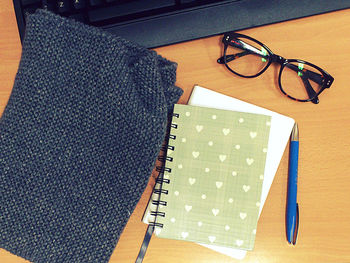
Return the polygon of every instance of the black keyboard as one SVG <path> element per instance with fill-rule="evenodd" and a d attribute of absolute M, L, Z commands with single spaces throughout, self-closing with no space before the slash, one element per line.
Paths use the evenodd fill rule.
<path fill-rule="evenodd" d="M 335 1 L 315 0 L 195 0 L 13 0 L 21 39 L 23 40 L 25 29 L 26 16 L 39 8 L 43 8 L 81 22 L 99 27 L 137 43 L 150 48 L 186 41 L 219 34 L 230 31 L 234 31 L 308 16 L 342 9 L 350 7 L 350 0 Z"/>

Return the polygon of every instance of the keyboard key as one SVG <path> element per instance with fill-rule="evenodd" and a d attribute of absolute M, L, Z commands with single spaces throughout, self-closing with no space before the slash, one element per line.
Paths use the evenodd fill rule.
<path fill-rule="evenodd" d="M 66 13 L 70 11 L 70 5 L 69 0 L 59 0 L 57 3 L 57 9 L 58 13 Z"/>
<path fill-rule="evenodd" d="M 80 10 L 78 9 L 82 9 L 86 7 L 86 1 L 84 0 L 73 0 L 73 4 L 75 9 Z"/>
<path fill-rule="evenodd" d="M 25 6 L 33 4 L 41 4 L 41 0 L 21 0 L 22 5 Z"/>
<path fill-rule="evenodd" d="M 42 4 L 42 8 L 47 10 L 55 12 L 57 5 L 56 0 L 43 0 Z"/>
<path fill-rule="evenodd" d="M 103 4 L 103 1 L 101 0 L 90 0 L 90 5 L 93 6 L 98 6 Z"/>
<path fill-rule="evenodd" d="M 171 7 L 175 5 L 175 0 L 139 0 L 137 1 L 132 1 L 123 3 L 113 6 L 91 10 L 88 14 L 89 20 L 92 22 L 96 22 L 108 19 L 120 17 L 130 15 L 163 8 Z"/>

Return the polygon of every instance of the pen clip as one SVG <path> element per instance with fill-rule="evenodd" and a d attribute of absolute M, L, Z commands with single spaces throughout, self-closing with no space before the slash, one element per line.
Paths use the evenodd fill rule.
<path fill-rule="evenodd" d="M 299 220 L 299 207 L 297 202 L 296 207 L 296 226 L 294 231 L 293 240 L 292 244 L 294 245 L 296 244 L 297 234 L 298 236 Z"/>

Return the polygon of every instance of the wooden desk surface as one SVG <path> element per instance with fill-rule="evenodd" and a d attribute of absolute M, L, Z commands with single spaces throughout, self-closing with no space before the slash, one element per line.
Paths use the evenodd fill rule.
<path fill-rule="evenodd" d="M 293 247 L 287 244 L 285 236 L 285 208 L 288 162 L 288 152 L 284 154 L 259 221 L 254 250 L 242 261 L 235 260 L 193 243 L 152 238 L 144 263 L 167 262 L 205 263 L 214 262 L 257 262 L 261 263 L 282 262 L 350 262 L 350 115 L 350 9 L 326 14 L 242 31 L 266 44 L 274 52 L 288 58 L 299 58 L 314 63 L 329 72 L 335 79 L 332 87 L 320 95 L 320 105 L 295 102 L 281 95 L 276 82 L 277 67 L 271 67 L 261 76 L 255 79 L 238 78 L 216 62 L 221 53 L 220 37 L 214 37 L 156 49 L 160 54 L 178 63 L 177 84 L 185 91 L 179 103 L 186 103 L 194 84 L 199 84 L 205 87 L 292 117 L 300 124 L 300 155 L 298 199 L 300 206 L 300 225 L 297 245 Z M 21 49 L 16 22 L 11 0 L 6 0 L 1 4 L 0 13 L 0 114 L 3 110 L 9 97 L 20 58 Z M 134 262 L 147 227 L 140 221 L 151 191 L 149 185 L 131 217 L 110 260 L 113 263 L 121 262 L 125 263 Z M 9 263 L 28 262 L 0 248 L 0 262 Z"/>

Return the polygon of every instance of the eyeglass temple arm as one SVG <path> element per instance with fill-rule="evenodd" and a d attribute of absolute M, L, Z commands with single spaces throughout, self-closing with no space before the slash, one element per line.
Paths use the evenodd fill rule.
<path fill-rule="evenodd" d="M 236 59 L 237 58 L 247 55 L 251 54 L 255 54 L 250 51 L 246 50 L 247 51 L 243 51 L 243 52 L 232 55 L 226 55 L 226 63 L 230 62 Z M 225 64 L 224 56 L 221 57 L 216 61 L 220 64 Z"/>
<path fill-rule="evenodd" d="M 320 85 L 322 85 L 324 81 L 324 77 L 320 74 L 317 73 L 310 70 L 305 70 L 307 69 L 300 70 L 298 66 L 291 64 L 287 64 L 286 66 L 296 72 L 300 72 L 304 75 L 306 75 L 306 77 L 310 79 L 316 83 Z"/>
<path fill-rule="evenodd" d="M 313 98 L 311 101 L 315 104 L 318 104 L 319 102 L 319 98 L 318 100 L 317 94 L 312 87 L 309 81 L 308 82 L 308 78 L 303 76 L 301 76 L 301 78 L 305 87 L 306 90 L 310 99 Z"/>
<path fill-rule="evenodd" d="M 237 39 L 229 44 L 237 48 L 244 50 L 243 52 L 235 54 L 236 55 L 226 55 L 226 63 L 231 61 L 235 59 L 246 55 L 253 54 L 258 55 L 262 57 L 268 57 L 268 54 L 266 54 L 262 51 L 258 49 L 253 46 L 247 44 Z M 225 56 L 222 56 L 216 61 L 220 64 L 225 64 L 224 57 Z"/>

